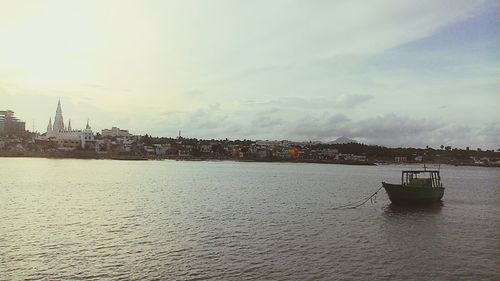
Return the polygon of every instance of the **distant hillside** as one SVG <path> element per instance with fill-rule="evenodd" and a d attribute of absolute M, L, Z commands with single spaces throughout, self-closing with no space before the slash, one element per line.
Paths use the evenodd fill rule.
<path fill-rule="evenodd" d="M 327 143 L 330 144 L 344 144 L 353 143 L 357 143 L 357 141 L 353 139 L 348 138 L 343 136 L 340 137 L 333 141 Z"/>

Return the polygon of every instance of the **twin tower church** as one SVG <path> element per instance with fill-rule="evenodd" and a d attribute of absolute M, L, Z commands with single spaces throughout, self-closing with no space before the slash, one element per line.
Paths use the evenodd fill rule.
<path fill-rule="evenodd" d="M 86 128 L 81 130 L 73 130 L 71 126 L 71 121 L 69 121 L 67 126 L 65 126 L 63 118 L 61 104 L 59 99 L 57 107 L 53 125 L 51 117 L 49 120 L 49 123 L 47 127 L 47 131 L 45 135 L 45 139 L 55 141 L 57 142 L 59 147 L 71 147 L 75 148 L 79 147 L 84 148 L 88 147 L 91 143 L 92 147 L 94 144 L 94 135 L 92 131 L 88 121 L 87 120 Z"/>

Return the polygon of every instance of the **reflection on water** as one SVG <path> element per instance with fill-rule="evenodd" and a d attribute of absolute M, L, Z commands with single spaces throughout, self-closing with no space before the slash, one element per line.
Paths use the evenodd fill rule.
<path fill-rule="evenodd" d="M 140 162 L 83 160 L 11 159 L 0 157 L 0 280 L 100 280 L 442 280 L 499 280 L 499 270 L 495 262 L 498 257 L 497 209 L 498 203 L 497 170 L 460 167 L 442 167 L 441 173 L 447 187 L 443 202 L 435 206 L 397 206 L 391 204 L 385 193 L 379 192 L 377 199 L 355 209 L 338 210 L 334 207 L 365 198 L 376 191 L 382 181 L 398 180 L 402 166 L 363 167 L 335 165 L 218 162 L 151 161 Z"/>
<path fill-rule="evenodd" d="M 442 201 L 428 203 L 422 204 L 424 203 L 416 204 L 417 203 L 411 204 L 395 204 L 391 203 L 387 205 L 384 209 L 385 215 L 389 216 L 393 216 L 399 214 L 415 214 L 417 215 L 423 213 L 440 213 L 444 205 Z"/>

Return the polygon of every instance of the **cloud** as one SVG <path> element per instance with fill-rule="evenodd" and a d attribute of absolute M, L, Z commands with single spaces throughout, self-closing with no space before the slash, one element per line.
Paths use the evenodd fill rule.
<path fill-rule="evenodd" d="M 280 99 L 264 100 L 246 100 L 239 102 L 239 105 L 253 107 L 261 107 L 266 106 L 277 107 L 285 109 L 329 109 L 342 109 L 346 108 L 351 110 L 360 105 L 374 98 L 373 96 L 361 94 L 343 94 L 332 97 L 308 97 L 300 97 L 286 96 Z"/>
<path fill-rule="evenodd" d="M 373 98 L 373 96 L 369 95 L 364 95 L 353 94 L 349 95 L 343 95 L 338 99 L 337 103 L 341 106 L 352 108 Z"/>
<path fill-rule="evenodd" d="M 163 115 L 163 120 L 153 127 L 157 135 L 170 135 L 180 129 L 191 137 L 204 138 L 275 139 L 306 140 L 314 140 L 329 141 L 341 136 L 351 137 L 366 143 L 390 146 L 423 147 L 427 145 L 437 147 L 442 144 L 462 147 L 473 146 L 493 148 L 500 145 L 500 138 L 498 134 L 500 127 L 495 123 L 489 123 L 477 125 L 448 123 L 442 120 L 425 117 L 416 118 L 392 113 L 367 117 L 357 116 L 351 113 L 335 113 L 335 110 L 322 110 L 306 113 L 302 112 L 294 117 L 289 108 L 277 107 L 271 107 L 266 109 L 241 107 L 231 108 L 215 103 L 191 112 L 173 112 Z"/>
<path fill-rule="evenodd" d="M 261 131 L 266 131 L 269 133 L 273 132 L 275 128 L 284 124 L 284 120 L 278 117 L 274 117 L 268 116 L 263 115 L 258 117 L 251 122 L 252 127 L 257 128 L 255 129 Z"/>
<path fill-rule="evenodd" d="M 393 114 L 387 114 L 374 118 L 370 118 L 354 121 L 342 115 L 335 115 L 328 118 L 312 117 L 304 118 L 294 125 L 287 135 L 301 136 L 301 140 L 321 140 L 325 141 L 332 140 L 340 136 L 345 136 L 358 139 L 369 144 L 375 144 L 400 147 L 399 146 L 411 147 L 409 146 L 422 147 L 428 145 L 436 147 L 442 144 L 463 147 L 475 144 L 476 145 L 482 144 L 490 148 L 500 147 L 500 126 L 494 122 L 476 127 L 450 124 L 430 119 L 422 118 L 410 118 Z"/>
<path fill-rule="evenodd" d="M 353 133 L 354 135 L 367 138 L 376 138 L 374 139 L 386 138 L 416 137 L 426 132 L 432 132 L 444 126 L 443 125 L 433 120 L 423 119 L 412 119 L 405 117 L 401 117 L 394 114 L 389 114 L 359 121 L 354 124 Z"/>
<path fill-rule="evenodd" d="M 203 94 L 203 91 L 199 89 L 194 89 L 192 90 L 186 91 L 185 94 L 186 95 L 190 97 L 197 97 Z"/>
<path fill-rule="evenodd" d="M 63 106 L 68 117 L 96 120 L 93 127 L 125 126 L 133 132 L 172 136 L 181 128 L 185 134 L 198 137 L 318 139 L 328 140 L 341 135 L 358 138 L 370 143 L 393 145 L 420 145 L 444 142 L 460 144 L 469 141 L 478 146 L 495 144 L 499 139 L 488 131 L 499 129 L 487 122 L 499 119 L 498 107 L 499 76 L 497 31 L 498 1 L 466 0 L 376 1 L 268 1 L 260 0 L 243 2 L 226 0 L 202 1 L 121 1 L 118 10 L 115 2 L 88 1 L 68 4 L 64 1 L 52 1 L 25 9 L 24 4 L 0 3 L 0 9 L 9 15 L 0 19 L 0 35 L 5 43 L 0 45 L 0 78 L 2 103 L 12 108 L 22 118 L 45 124 L 59 96 L 63 97 Z M 486 28 L 488 33 L 476 37 L 480 42 L 470 43 L 466 35 L 473 31 L 481 34 Z M 447 38 L 453 33 L 462 34 L 451 44 Z M 460 133 L 467 133 L 467 139 L 460 138 Z M 112 9 L 113 21 L 108 20 Z"/>

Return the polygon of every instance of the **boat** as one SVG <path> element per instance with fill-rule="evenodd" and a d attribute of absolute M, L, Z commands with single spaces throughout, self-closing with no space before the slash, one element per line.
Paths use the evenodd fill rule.
<path fill-rule="evenodd" d="M 428 170 L 424 168 L 423 170 L 403 170 L 401 177 L 401 184 L 395 184 L 383 182 L 381 183 L 392 203 L 396 204 L 413 203 L 431 203 L 440 201 L 444 194 L 444 188 L 442 184 L 439 170 Z"/>

